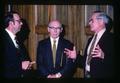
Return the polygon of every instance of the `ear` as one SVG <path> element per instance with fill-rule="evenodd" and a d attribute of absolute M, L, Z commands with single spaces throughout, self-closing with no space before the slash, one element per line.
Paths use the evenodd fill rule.
<path fill-rule="evenodd" d="M 63 30 L 63 28 L 61 28 L 61 33 Z"/>
<path fill-rule="evenodd" d="M 13 21 L 9 21 L 9 25 L 14 25 Z"/>
<path fill-rule="evenodd" d="M 9 21 L 9 24 L 13 24 L 13 22 L 11 21 Z"/>

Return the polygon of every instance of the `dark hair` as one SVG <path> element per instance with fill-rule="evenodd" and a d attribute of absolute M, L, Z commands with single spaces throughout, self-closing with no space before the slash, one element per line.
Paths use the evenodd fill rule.
<path fill-rule="evenodd" d="M 96 17 L 99 18 L 103 19 L 103 20 L 105 24 L 106 30 L 109 31 L 112 29 L 113 23 L 112 18 L 102 11 L 95 11 L 92 13 L 98 13 L 100 14 Z"/>
<path fill-rule="evenodd" d="M 18 14 L 19 16 L 18 12 L 12 11 L 11 12 L 7 12 L 4 18 L 4 25 L 5 29 L 7 26 L 8 28 L 9 22 L 14 20 L 13 15 L 14 14 Z"/>

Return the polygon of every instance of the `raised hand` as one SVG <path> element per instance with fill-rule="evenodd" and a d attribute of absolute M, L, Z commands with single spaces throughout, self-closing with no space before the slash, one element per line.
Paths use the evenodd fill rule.
<path fill-rule="evenodd" d="M 67 58 L 76 59 L 77 55 L 75 46 L 74 45 L 73 50 L 68 50 L 70 49 L 65 48 L 64 53 L 69 57 Z"/>
<path fill-rule="evenodd" d="M 93 51 L 91 53 L 93 58 L 97 57 L 98 58 L 104 59 L 104 53 L 98 44 Z"/>

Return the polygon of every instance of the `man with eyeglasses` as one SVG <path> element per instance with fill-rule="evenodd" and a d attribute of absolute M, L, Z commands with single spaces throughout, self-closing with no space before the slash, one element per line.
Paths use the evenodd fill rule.
<path fill-rule="evenodd" d="M 60 33 L 63 31 L 63 28 L 61 23 L 57 20 L 52 20 L 49 24 L 47 29 L 49 33 L 49 37 L 39 42 L 37 50 L 37 66 L 38 76 L 42 78 L 63 78 L 72 77 L 74 73 L 74 69 L 75 65 L 74 63 L 74 59 L 71 59 L 66 56 L 64 52 L 65 49 L 67 48 L 73 50 L 71 49 L 75 49 L 76 48 L 72 46 L 74 45 L 69 41 L 63 38 Z"/>
<path fill-rule="evenodd" d="M 88 41 L 88 42 L 86 46 L 85 52 L 83 57 L 81 57 L 77 60 L 79 65 L 83 65 L 81 66 L 84 67 L 84 74 L 85 78 L 110 78 L 114 77 L 115 72 L 114 67 L 115 69 L 114 62 L 114 42 L 113 33 L 110 32 L 110 31 L 112 27 L 112 20 L 108 15 L 101 11 L 94 11 L 89 21 L 90 30 L 94 32 L 94 34 Z M 69 57 L 72 58 L 76 59 L 72 56 L 76 56 L 75 51 L 76 50 L 71 50 L 67 49 L 66 52 L 67 53 L 71 52 L 71 54 L 69 54 Z M 81 64 L 80 62 L 81 60 Z"/>
<path fill-rule="evenodd" d="M 21 19 L 18 13 L 16 12 L 11 12 L 13 11 L 9 12 L 8 12 L 4 19 L 5 21 L 4 20 L 4 25 L 5 29 L 2 29 L 1 33 L 2 31 L 1 40 L 2 42 L 0 47 L 2 48 L 0 49 L 2 53 L 0 54 L 2 58 L 2 68 L 1 66 L 2 70 L 2 74 L 1 72 L 2 77 L 7 78 L 19 78 L 24 77 L 24 71 L 26 71 L 31 68 L 31 66 L 33 62 L 30 62 L 30 61 L 27 54 L 22 45 L 22 44 L 19 43 L 16 39 L 16 33 L 20 31 L 22 24 Z"/>

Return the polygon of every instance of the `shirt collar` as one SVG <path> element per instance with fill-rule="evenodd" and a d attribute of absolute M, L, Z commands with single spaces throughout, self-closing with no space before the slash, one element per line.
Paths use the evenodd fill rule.
<path fill-rule="evenodd" d="M 104 28 L 97 33 L 97 37 L 101 37 L 106 30 L 106 28 Z"/>
<path fill-rule="evenodd" d="M 53 46 L 54 39 L 51 37 L 50 36 L 51 45 Z M 56 47 L 57 49 L 59 37 L 55 39 L 56 41 Z"/>
<path fill-rule="evenodd" d="M 7 29 L 5 29 L 8 33 L 12 39 L 13 40 L 14 40 L 16 36 L 10 31 Z"/>

